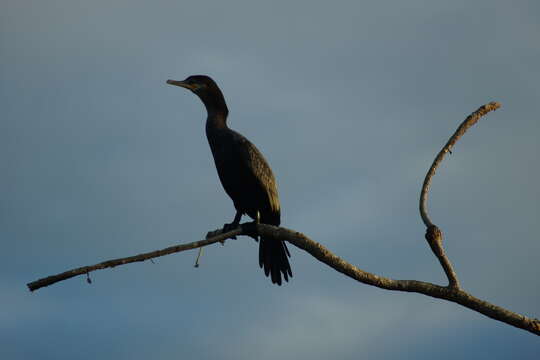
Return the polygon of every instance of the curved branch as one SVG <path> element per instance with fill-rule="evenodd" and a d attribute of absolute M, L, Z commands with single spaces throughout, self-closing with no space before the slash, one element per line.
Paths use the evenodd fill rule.
<path fill-rule="evenodd" d="M 469 128 L 478 122 L 478 120 L 489 112 L 500 108 L 501 104 L 497 102 L 491 102 L 482 106 L 466 118 L 458 128 L 438 154 L 432 164 L 426 175 L 422 188 L 419 205 L 421 217 L 424 223 L 427 228 L 434 225 L 428 215 L 427 210 L 427 204 L 428 194 L 432 179 L 435 174 L 438 167 L 448 152 L 451 153 L 451 151 L 456 142 L 460 139 Z"/>
<path fill-rule="evenodd" d="M 70 270 L 60 274 L 47 277 L 28 284 L 29 289 L 33 291 L 38 289 L 75 276 L 87 274 L 92 271 L 150 259 L 161 256 L 209 245 L 239 235 L 245 235 L 252 236 L 254 231 L 264 237 L 287 241 L 310 254 L 322 262 L 339 272 L 362 283 L 393 291 L 413 292 L 453 302 L 483 314 L 491 318 L 525 330 L 540 336 L 540 321 L 518 314 L 477 298 L 464 291 L 417 280 L 396 280 L 367 272 L 347 262 L 334 254 L 325 247 L 299 232 L 285 228 L 262 224 L 245 223 L 238 229 L 224 233 L 220 230 L 209 233 L 209 239 L 170 247 L 160 250 L 130 257 L 112 260 L 93 265 Z"/>
<path fill-rule="evenodd" d="M 420 293 L 429 296 L 453 302 L 478 312 L 486 316 L 525 330 L 540 336 L 540 320 L 527 317 L 508 310 L 477 298 L 462 290 L 437 285 L 427 282 L 412 280 L 396 280 L 380 276 L 364 271 L 335 255 L 322 245 L 295 231 L 283 228 L 276 228 L 270 225 L 260 224 L 258 229 L 261 236 L 285 240 L 306 251 L 319 260 L 336 270 L 360 282 L 370 285 L 389 290 Z"/>
<path fill-rule="evenodd" d="M 438 259 L 448 279 L 450 288 L 455 289 L 460 289 L 460 284 L 456 273 L 449 259 L 446 254 L 442 244 L 443 240 L 443 233 L 430 219 L 427 212 L 427 200 L 432 179 L 435 174 L 438 167 L 448 152 L 451 153 L 451 149 L 455 144 L 465 133 L 470 127 L 477 123 L 480 118 L 489 112 L 500 108 L 501 104 L 497 102 L 491 102 L 488 104 L 483 105 L 465 119 L 443 147 L 436 157 L 427 173 L 422 187 L 419 204 L 420 215 L 427 229 L 425 237 L 433 252 Z"/>

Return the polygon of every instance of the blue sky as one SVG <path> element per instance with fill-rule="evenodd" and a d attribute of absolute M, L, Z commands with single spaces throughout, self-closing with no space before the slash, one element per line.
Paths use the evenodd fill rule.
<path fill-rule="evenodd" d="M 258 267 L 256 243 L 243 239 L 207 248 L 200 269 L 192 268 L 197 252 L 188 252 L 91 274 L 93 285 L 78 277 L 32 293 L 25 288 L 27 282 L 74 267 L 196 240 L 234 218 L 234 206 L 220 186 L 204 133 L 205 108 L 193 94 L 165 84 L 166 79 L 182 79 L 192 74 L 209 74 L 221 85 L 230 109 L 229 125 L 252 140 L 269 160 L 279 183 L 283 226 L 304 232 L 360 268 L 388 277 L 445 283 L 444 274 L 424 240 L 417 204 L 422 179 L 440 147 L 468 114 L 489 101 L 501 101 L 502 108 L 482 119 L 458 144 L 434 178 L 429 205 L 431 217 L 445 232 L 445 246 L 465 289 L 476 296 L 529 316 L 539 317 L 540 289 L 538 274 L 540 193 L 538 100 L 540 96 L 540 5 L 534 1 L 272 1 L 53 1 L 3 0 L 0 5 L 0 161 L 1 171 L 0 234 L 3 250 L 0 256 L 0 357 L 12 359 L 160 359 L 183 358 L 210 359 L 355 359 L 359 357 L 376 359 L 537 358 L 540 344 L 537 337 L 455 305 L 419 295 L 388 292 L 353 282 L 295 248 L 291 249 L 294 280 L 282 287 L 273 286 Z"/>

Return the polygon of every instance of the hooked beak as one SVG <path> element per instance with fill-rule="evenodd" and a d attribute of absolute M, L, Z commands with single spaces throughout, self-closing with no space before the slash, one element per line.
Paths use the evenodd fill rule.
<path fill-rule="evenodd" d="M 185 88 L 191 90 L 195 90 L 196 86 L 187 83 L 183 81 L 171 80 L 167 80 L 167 84 L 173 85 Z"/>

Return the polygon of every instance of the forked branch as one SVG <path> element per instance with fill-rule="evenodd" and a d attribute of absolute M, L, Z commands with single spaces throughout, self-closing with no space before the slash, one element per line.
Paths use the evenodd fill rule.
<path fill-rule="evenodd" d="M 500 108 L 500 103 L 496 102 L 492 102 L 482 106 L 466 118 L 461 124 L 438 154 L 432 164 L 426 175 L 421 192 L 419 205 L 420 211 L 420 215 L 426 227 L 426 233 L 425 237 L 433 252 L 438 259 L 448 279 L 449 283 L 448 287 L 452 289 L 460 289 L 460 284 L 456 273 L 450 261 L 445 252 L 443 245 L 443 233 L 430 219 L 427 212 L 427 200 L 432 179 L 435 174 L 438 167 L 441 163 L 447 153 L 451 153 L 452 148 L 456 143 L 465 133 L 470 127 L 477 123 L 480 118 L 489 112 Z"/>
<path fill-rule="evenodd" d="M 93 271 L 152 259 L 161 256 L 202 247 L 240 235 L 254 236 L 254 232 L 263 237 L 287 241 L 310 254 L 322 262 L 339 272 L 362 283 L 389 290 L 409 292 L 414 292 L 456 303 L 494 319 L 525 330 L 540 336 L 540 321 L 508 310 L 477 298 L 462 290 L 452 266 L 444 252 L 442 244 L 442 233 L 438 227 L 432 223 L 427 214 L 426 207 L 427 197 L 431 179 L 444 156 L 469 127 L 476 123 L 481 116 L 501 106 L 497 103 L 490 103 L 482 107 L 467 118 L 437 156 L 426 177 L 420 199 L 420 208 L 421 216 L 427 228 L 426 233 L 426 238 L 432 250 L 439 260 L 449 280 L 449 286 L 442 286 L 426 282 L 414 280 L 398 280 L 392 279 L 367 272 L 351 264 L 334 254 L 325 247 L 299 232 L 281 227 L 262 224 L 247 223 L 243 224 L 237 229 L 223 233 L 220 229 L 208 234 L 205 240 L 173 246 L 164 249 L 129 257 L 116 259 L 103 262 L 90 266 L 81 267 L 35 281 L 27 284 L 28 288 L 33 291 L 76 276 L 88 274 Z"/>
<path fill-rule="evenodd" d="M 513 312 L 476 298 L 464 291 L 417 280 L 395 280 L 367 272 L 351 264 L 334 254 L 325 247 L 299 232 L 281 227 L 262 224 L 244 223 L 240 228 L 224 233 L 219 230 L 209 233 L 210 237 L 205 240 L 188 243 L 130 257 L 112 260 L 93 265 L 70 270 L 63 273 L 43 278 L 28 284 L 29 289 L 33 291 L 42 288 L 78 275 L 84 275 L 96 270 L 142 261 L 165 255 L 197 248 L 215 243 L 240 235 L 253 235 L 254 230 L 259 234 L 267 238 L 284 240 L 304 250 L 322 262 L 339 272 L 362 283 L 389 290 L 420 293 L 429 296 L 454 302 L 481 313 L 489 317 L 528 331 L 540 336 L 540 321 Z"/>

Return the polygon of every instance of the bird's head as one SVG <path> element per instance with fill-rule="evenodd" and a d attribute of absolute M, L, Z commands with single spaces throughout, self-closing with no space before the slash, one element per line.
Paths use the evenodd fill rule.
<path fill-rule="evenodd" d="M 178 86 L 188 89 L 200 96 L 201 93 L 214 91 L 219 88 L 216 83 L 209 77 L 205 75 L 193 75 L 181 81 L 173 80 L 167 80 L 167 84 Z"/>
<path fill-rule="evenodd" d="M 185 88 L 190 90 L 198 96 L 203 102 L 209 111 L 214 111 L 227 112 L 227 109 L 223 95 L 221 91 L 213 79 L 205 75 L 193 75 L 181 81 L 175 80 L 167 80 L 167 84 L 173 85 Z"/>

